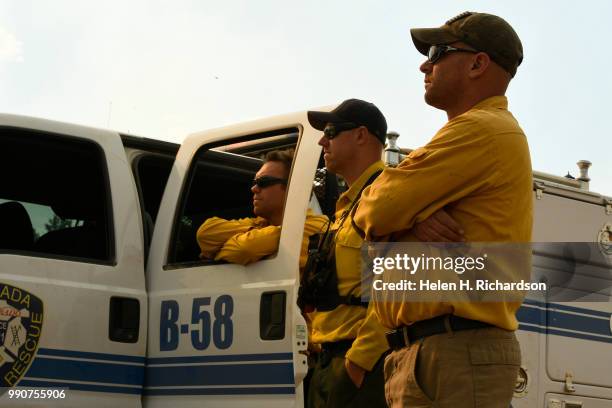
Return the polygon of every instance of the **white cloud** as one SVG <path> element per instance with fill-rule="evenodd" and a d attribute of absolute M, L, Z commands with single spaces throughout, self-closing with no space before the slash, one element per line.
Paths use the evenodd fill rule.
<path fill-rule="evenodd" d="M 22 42 L 17 39 L 14 34 L 8 31 L 4 28 L 0 26 L 0 62 L 23 62 L 23 51 Z"/>

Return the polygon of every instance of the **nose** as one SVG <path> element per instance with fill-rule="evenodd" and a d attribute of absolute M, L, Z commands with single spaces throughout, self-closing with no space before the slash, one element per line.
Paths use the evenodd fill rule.
<path fill-rule="evenodd" d="M 432 70 L 433 64 L 426 60 L 421 64 L 419 68 L 421 72 L 426 74 L 431 72 Z"/>
<path fill-rule="evenodd" d="M 323 136 L 319 139 L 318 144 L 319 145 L 323 147 L 327 147 L 329 144 L 329 139 L 324 136 Z"/>
<path fill-rule="evenodd" d="M 254 195 L 255 194 L 261 191 L 259 187 L 259 186 L 256 185 L 256 184 L 251 187 L 251 190 Z"/>

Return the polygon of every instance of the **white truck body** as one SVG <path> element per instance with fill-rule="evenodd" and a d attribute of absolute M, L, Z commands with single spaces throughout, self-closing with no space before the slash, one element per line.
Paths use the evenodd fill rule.
<path fill-rule="evenodd" d="M 80 407 L 303 407 L 302 382 L 306 374 L 307 325 L 295 304 L 299 282 L 298 258 L 313 179 L 320 162 L 319 132 L 309 126 L 305 111 L 194 134 L 180 146 L 120 135 L 114 132 L 13 115 L 0 115 L 0 224 L 0 265 L 0 386 L 67 388 L 67 398 L 47 400 L 45 406 Z M 519 335 L 527 381 L 512 403 L 514 407 L 612 407 L 612 308 L 608 292 L 606 301 L 570 303 L 526 302 L 519 312 Z M 249 183 L 260 164 L 260 153 L 277 147 L 297 146 L 287 195 L 278 254 L 247 266 L 199 260 L 194 246 L 196 229 L 206 216 L 247 216 L 250 209 Z M 578 188 L 568 181 L 536 174 L 534 242 L 602 242 L 597 248 L 608 251 L 612 229 L 612 203 L 610 199 Z M 33 399 L 11 399 L 4 388 L 0 406 L 42 406 Z M 25 229 L 12 202 L 18 202 L 25 208 L 35 236 L 22 235 Z M 547 253 L 533 257 L 547 265 Z M 537 264 L 534 273 L 547 274 Z"/>
<path fill-rule="evenodd" d="M 581 291 L 592 280 L 601 291 L 594 295 L 591 290 L 576 294 L 577 300 L 570 302 L 551 301 L 547 302 L 526 300 L 518 313 L 520 326 L 517 334 L 521 345 L 523 366 L 528 377 L 527 388 L 513 403 L 513 407 L 545 407 L 549 408 L 572 407 L 612 407 L 612 295 L 610 289 L 612 281 L 612 201 L 607 197 L 581 189 L 578 182 L 551 177 L 535 172 L 534 177 L 534 226 L 532 239 L 534 243 L 533 273 L 537 281 L 544 279 L 549 283 L 549 290 L 554 290 L 554 279 L 560 276 L 559 271 L 567 270 L 569 281 L 561 283 L 565 290 Z"/>

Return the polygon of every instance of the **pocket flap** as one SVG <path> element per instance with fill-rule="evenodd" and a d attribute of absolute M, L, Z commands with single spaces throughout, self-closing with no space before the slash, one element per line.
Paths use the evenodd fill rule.
<path fill-rule="evenodd" d="M 363 240 L 350 224 L 350 220 L 347 220 L 346 223 L 349 223 L 349 227 L 343 229 L 336 239 L 336 243 L 344 246 L 359 249 L 363 246 Z"/>

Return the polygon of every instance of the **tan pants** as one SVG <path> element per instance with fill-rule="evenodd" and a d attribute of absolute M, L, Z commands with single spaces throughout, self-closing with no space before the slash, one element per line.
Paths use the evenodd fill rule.
<path fill-rule="evenodd" d="M 389 408 L 409 407 L 414 408 L 464 408 L 508 408 L 512 398 L 521 358 L 519 345 L 514 333 L 497 328 L 485 328 L 434 335 L 416 342 L 410 346 L 393 352 L 386 358 L 384 367 L 385 383 L 385 394 Z"/>

